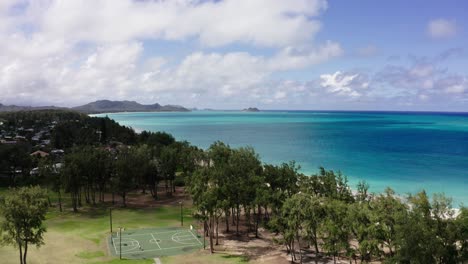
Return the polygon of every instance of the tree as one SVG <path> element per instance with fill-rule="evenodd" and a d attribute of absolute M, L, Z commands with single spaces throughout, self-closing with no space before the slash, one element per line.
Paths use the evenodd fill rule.
<path fill-rule="evenodd" d="M 348 253 L 349 249 L 350 232 L 346 219 L 348 207 L 343 201 L 335 200 L 329 200 L 325 202 L 326 206 L 326 218 L 323 225 L 322 230 L 324 234 L 323 241 L 323 247 L 329 255 L 333 256 L 334 262 L 336 264 L 336 258 L 340 253 L 344 252 Z"/>
<path fill-rule="evenodd" d="M 205 230 L 204 234 L 209 233 L 210 254 L 214 252 L 213 234 L 214 232 L 214 215 L 218 204 L 217 200 L 219 193 L 219 187 L 214 176 L 214 172 L 213 168 L 207 167 L 202 167 L 195 171 L 190 188 L 190 192 L 192 196 L 193 202 L 198 212 L 200 212 L 199 217 L 203 221 Z"/>
<path fill-rule="evenodd" d="M 459 248 L 458 253 L 458 259 L 462 262 L 468 260 L 468 207 L 462 207 L 461 206 L 459 215 L 457 216 L 455 221 L 457 227 L 458 233 Z"/>
<path fill-rule="evenodd" d="M 17 189 L 12 189 L 1 204 L 1 209 L 4 219 L 0 226 L 2 242 L 11 245 L 18 247 L 20 255 L 20 264 L 27 264 L 28 245 L 34 245 L 38 247 L 44 244 L 43 239 L 43 234 L 47 231 L 42 224 L 45 219 L 45 215 L 48 208 L 47 193 L 39 187 L 22 187 Z"/>
<path fill-rule="evenodd" d="M 144 144 L 146 144 L 153 147 L 155 146 L 159 147 L 164 146 L 168 146 L 174 143 L 175 143 L 175 141 L 174 137 L 170 134 L 163 132 L 154 132 L 156 133 L 146 131 L 142 131 L 140 135 L 139 136 L 139 141 Z"/>
<path fill-rule="evenodd" d="M 48 189 L 50 186 L 53 190 L 58 192 L 58 196 L 60 212 L 62 212 L 61 198 L 60 185 L 60 176 L 55 165 L 52 161 L 51 159 L 46 158 L 40 160 L 38 165 L 39 171 L 39 177 L 41 178 L 41 182 L 46 189 L 47 194 L 48 193 Z M 49 205 L 51 205 L 50 198 L 48 194 Z"/>
<path fill-rule="evenodd" d="M 395 192 L 388 187 L 383 194 L 378 195 L 375 199 L 371 200 L 371 206 L 375 217 L 374 220 L 378 224 L 377 229 L 377 238 L 379 241 L 381 248 L 387 248 L 391 258 L 395 254 L 396 248 L 397 230 L 405 217 L 407 213 L 407 207 L 399 198 L 395 196 Z"/>
<path fill-rule="evenodd" d="M 306 212 L 309 208 L 309 197 L 301 193 L 297 193 L 286 200 L 283 205 L 281 215 L 286 221 L 287 228 L 290 233 L 292 233 L 297 242 L 297 245 L 299 252 L 300 263 L 302 263 L 301 242 L 301 238 L 305 223 L 308 216 Z M 294 242 L 291 243 L 292 251 L 294 251 Z"/>
<path fill-rule="evenodd" d="M 239 207 L 243 206 L 247 221 L 250 228 L 250 208 L 255 200 L 257 176 L 261 174 L 261 163 L 253 148 L 249 147 L 244 148 L 240 148 L 233 151 L 229 158 L 229 166 L 227 167 L 228 173 L 226 173 L 230 178 L 230 183 L 228 187 L 232 203 L 235 205 L 236 217 L 236 234 L 239 235 L 239 227 L 241 208 Z"/>
<path fill-rule="evenodd" d="M 14 145 L 0 145 L 0 172 L 3 170 L 9 177 L 10 182 L 10 186 L 18 186 L 18 176 L 23 176 L 23 179 L 27 179 L 30 175 L 29 174 L 31 168 L 32 162 L 31 158 L 29 154 L 30 146 L 27 144 L 18 144 Z"/>
<path fill-rule="evenodd" d="M 425 192 L 423 191 L 408 198 L 411 210 L 405 215 L 400 225 L 397 226 L 397 236 L 396 245 L 398 249 L 392 261 L 400 263 L 422 263 L 426 264 L 437 263 L 434 254 L 436 251 L 436 244 L 435 240 L 436 236 L 433 226 L 433 220 L 431 216 L 431 206 L 428 198 Z"/>
<path fill-rule="evenodd" d="M 380 253 L 379 247 L 378 232 L 378 225 L 374 218 L 374 215 L 368 203 L 363 201 L 364 202 L 357 202 L 349 205 L 347 218 L 348 226 L 353 236 L 357 240 L 358 244 L 354 247 L 352 254 L 355 255 L 358 253 L 360 257 L 361 263 L 365 261 L 371 261 L 371 256 L 378 256 Z"/>
<path fill-rule="evenodd" d="M 350 187 L 349 188 L 347 177 L 340 172 L 336 173 L 332 170 L 327 171 L 322 167 L 320 167 L 320 171 L 318 175 L 315 175 L 316 179 L 312 185 L 316 188 L 315 192 L 321 196 L 342 201 L 346 203 L 350 203 L 354 201 Z"/>
<path fill-rule="evenodd" d="M 273 214 L 277 214 L 281 208 L 285 200 L 290 197 L 294 194 L 299 191 L 298 185 L 299 175 L 298 170 L 301 168 L 293 161 L 288 163 L 284 163 L 279 166 L 276 166 L 267 164 L 263 166 L 263 174 L 265 183 L 270 189 L 270 201 L 269 205 L 273 208 L 272 209 Z"/>
<path fill-rule="evenodd" d="M 326 215 L 326 211 L 324 207 L 323 202 L 319 197 L 309 195 L 307 200 L 306 198 L 303 205 L 305 212 L 305 216 L 304 227 L 306 234 L 306 238 L 313 243 L 315 250 L 315 257 L 316 255 L 315 261 L 317 264 L 318 253 L 319 255 L 319 249 L 318 245 L 319 241 L 319 235 Z"/>
<path fill-rule="evenodd" d="M 164 146 L 161 151 L 159 158 L 159 166 L 160 166 L 159 170 L 161 174 L 165 181 L 165 185 L 166 193 L 170 195 L 175 191 L 174 181 L 178 163 L 178 156 L 177 149 L 173 146 Z"/>
<path fill-rule="evenodd" d="M 455 212 L 452 207 L 452 199 L 447 197 L 443 194 L 434 194 L 431 205 L 432 209 L 431 214 L 433 222 L 432 227 L 435 234 L 434 240 L 435 250 L 433 253 L 437 263 L 457 263 L 457 242 L 461 237 L 459 236 L 460 232 L 456 225 Z M 466 236 L 464 240 L 468 239 Z"/>
<path fill-rule="evenodd" d="M 148 170 L 144 164 L 145 160 L 142 156 L 145 152 L 140 151 L 136 148 L 132 148 L 130 149 L 126 149 L 121 151 L 117 157 L 115 168 L 115 174 L 113 186 L 115 191 L 121 195 L 122 197 L 123 206 L 126 206 L 126 196 L 129 191 L 133 190 L 136 184 L 136 180 L 142 178 Z"/>
<path fill-rule="evenodd" d="M 82 186 L 83 178 L 83 161 L 81 153 L 71 153 L 65 156 L 65 165 L 61 171 L 61 178 L 66 192 L 70 193 L 71 202 L 72 202 L 73 211 L 76 212 L 78 211 L 78 207 L 80 203 L 81 198 L 80 197 L 80 191 Z"/>

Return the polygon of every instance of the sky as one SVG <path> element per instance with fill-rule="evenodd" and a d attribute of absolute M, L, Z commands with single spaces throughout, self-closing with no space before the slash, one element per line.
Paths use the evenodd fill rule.
<path fill-rule="evenodd" d="M 235 109 L 254 107 L 262 109 L 360 110 L 444 111 L 468 111 L 468 2 L 463 0 L 428 1 L 412 0 L 377 1 L 373 0 L 347 1 L 331 0 L 48 0 L 0 0 L 0 104 L 75 106 L 102 99 L 117 100 L 131 100 L 146 104 L 173 104 L 196 108 Z"/>

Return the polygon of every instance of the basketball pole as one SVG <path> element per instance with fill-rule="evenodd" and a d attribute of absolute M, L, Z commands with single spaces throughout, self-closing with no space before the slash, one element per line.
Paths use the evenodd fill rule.
<path fill-rule="evenodd" d="M 112 226 L 112 208 L 109 208 L 109 212 L 110 224 L 110 231 L 112 237 L 112 231 L 113 233 Z"/>
<path fill-rule="evenodd" d="M 181 226 L 183 226 L 183 208 L 181 200 L 179 203 L 180 205 L 180 216 Z"/>
<path fill-rule="evenodd" d="M 122 241 L 121 243 L 122 239 L 122 235 L 121 230 L 123 228 L 119 227 L 119 237 L 120 241 L 119 246 L 119 256 L 121 261 L 122 257 Z"/>

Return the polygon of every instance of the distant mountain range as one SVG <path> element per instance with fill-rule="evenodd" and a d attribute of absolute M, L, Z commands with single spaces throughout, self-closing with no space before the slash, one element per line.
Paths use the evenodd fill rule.
<path fill-rule="evenodd" d="M 163 106 L 157 103 L 149 105 L 140 104 L 134 101 L 119 101 L 101 100 L 93 102 L 80 106 L 69 108 L 50 106 L 33 107 L 27 106 L 6 105 L 0 104 L 0 112 L 17 111 L 43 110 L 45 109 L 68 110 L 72 110 L 88 114 L 106 113 L 117 112 L 186 112 L 190 110 L 181 106 L 173 105 L 165 105 Z"/>
<path fill-rule="evenodd" d="M 149 105 L 140 104 L 134 101 L 118 101 L 100 100 L 80 106 L 71 108 L 73 110 L 85 113 L 99 113 L 122 112 L 186 112 L 190 111 L 190 110 L 181 106 L 173 105 L 165 105 L 163 106 L 157 103 Z"/>
<path fill-rule="evenodd" d="M 6 105 L 0 104 L 0 112 L 5 112 L 24 111 L 38 110 L 51 109 L 57 109 L 55 110 L 62 109 L 67 109 L 67 108 L 51 106 L 40 106 L 38 107 L 24 106 L 10 105 Z"/>

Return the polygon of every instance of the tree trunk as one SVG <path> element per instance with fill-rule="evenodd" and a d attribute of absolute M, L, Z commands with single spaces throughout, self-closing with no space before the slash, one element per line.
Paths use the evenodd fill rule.
<path fill-rule="evenodd" d="M 17 239 L 18 247 L 19 245 L 20 259 L 20 264 L 23 264 L 23 259 L 22 246 L 21 241 L 20 243 L 19 239 Z"/>
<path fill-rule="evenodd" d="M 214 253 L 213 236 L 213 215 L 211 212 L 209 218 L 210 219 L 209 230 L 210 249 L 210 253 L 212 254 Z"/>
<path fill-rule="evenodd" d="M 235 216 L 236 216 L 235 212 L 235 208 L 233 208 L 235 207 L 231 208 L 231 211 L 232 221 L 231 221 L 234 226 L 235 224 Z"/>
<path fill-rule="evenodd" d="M 216 245 L 219 245 L 218 235 L 219 231 L 218 233 L 219 221 L 219 217 L 216 217 Z"/>
<path fill-rule="evenodd" d="M 297 240 L 299 253 L 300 263 L 302 264 L 302 254 L 301 250 L 300 239 L 297 233 Z"/>
<path fill-rule="evenodd" d="M 237 217 L 236 222 L 236 234 L 238 237 L 239 233 L 239 229 L 240 215 L 240 209 L 239 204 L 237 204 L 236 219 Z"/>
<path fill-rule="evenodd" d="M 49 207 L 53 206 L 52 205 L 50 198 L 48 189 L 46 189 L 47 194 L 47 198 Z"/>
<path fill-rule="evenodd" d="M 81 187 L 78 191 L 77 200 L 78 198 L 78 207 L 81 207 L 82 205 L 82 197 L 81 193 L 82 195 L 81 189 Z"/>
<path fill-rule="evenodd" d="M 158 183 L 155 183 L 154 190 L 155 199 L 157 200 L 158 198 Z"/>
<path fill-rule="evenodd" d="M 101 201 L 104 202 L 105 202 L 104 194 L 105 190 L 105 188 L 104 186 L 101 190 Z"/>
<path fill-rule="evenodd" d="M 205 244 L 206 238 L 205 240 L 206 234 L 206 229 L 207 223 L 206 225 L 206 220 L 204 220 L 203 223 L 203 243 L 204 241 L 203 245 L 205 250 Z"/>
<path fill-rule="evenodd" d="M 296 258 L 295 257 L 295 253 L 294 242 L 290 243 L 292 242 L 289 242 L 290 244 L 291 259 L 291 263 L 295 263 L 294 262 Z"/>
<path fill-rule="evenodd" d="M 91 190 L 92 194 L 91 196 L 92 204 L 95 205 L 96 205 L 96 190 L 93 186 Z"/>
<path fill-rule="evenodd" d="M 126 192 L 122 193 L 122 197 L 123 207 L 126 207 L 126 193 L 124 193 Z"/>
<path fill-rule="evenodd" d="M 28 242 L 26 240 L 25 243 L 23 257 L 23 264 L 24 264 L 28 263 L 26 261 L 28 246 Z"/>
<path fill-rule="evenodd" d="M 318 257 L 319 251 L 317 237 L 317 231 L 315 228 L 313 231 L 314 238 L 313 241 L 314 239 L 315 255 L 315 263 L 317 264 L 318 262 Z"/>
<path fill-rule="evenodd" d="M 58 196 L 59 208 L 60 212 L 62 212 L 62 205 L 61 196 L 61 192 L 59 188 L 58 192 Z"/>
<path fill-rule="evenodd" d="M 78 212 L 77 207 L 77 194 L 73 192 L 72 191 L 71 196 L 73 210 L 74 212 Z"/>
<path fill-rule="evenodd" d="M 250 219 L 251 221 L 250 207 L 248 207 L 244 206 L 245 217 L 247 221 L 247 233 L 249 233 L 252 229 L 251 227 L 251 223 Z"/>
<path fill-rule="evenodd" d="M 293 240 L 289 243 L 291 243 L 291 249 L 292 247 L 291 251 L 293 255 L 295 261 L 297 259 L 296 256 L 295 251 L 294 240 Z"/>
<path fill-rule="evenodd" d="M 227 210 L 225 210 L 225 217 L 226 229 L 226 233 L 229 233 L 229 209 Z"/>
<path fill-rule="evenodd" d="M 209 226 L 207 221 L 205 219 L 204 224 L 204 237 L 208 237 L 209 235 Z"/>
<path fill-rule="evenodd" d="M 255 237 L 258 238 L 258 229 L 261 216 L 261 207 L 262 206 L 258 205 L 258 210 L 256 218 L 255 231 Z"/>
<path fill-rule="evenodd" d="M 85 200 L 86 204 L 90 204 L 90 189 L 89 184 L 84 187 L 84 192 Z"/>

